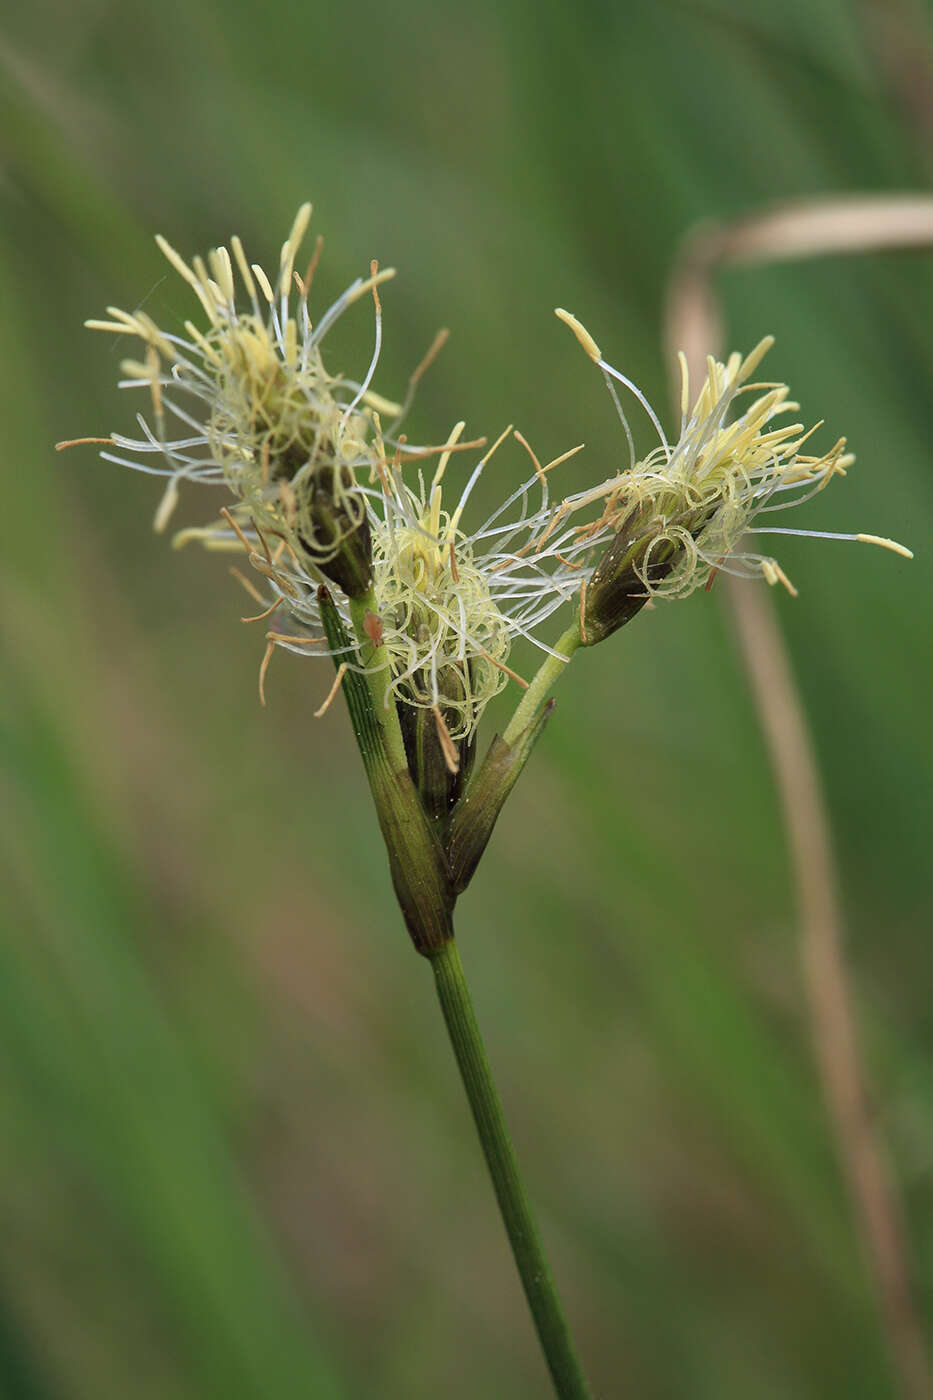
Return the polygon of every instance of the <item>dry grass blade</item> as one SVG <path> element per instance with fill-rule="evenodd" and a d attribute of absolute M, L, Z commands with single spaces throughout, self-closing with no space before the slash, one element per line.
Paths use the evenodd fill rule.
<path fill-rule="evenodd" d="M 765 592 L 730 579 L 727 594 L 777 783 L 796 885 L 802 960 L 815 1053 L 823 1091 L 863 1245 L 877 1291 L 890 1352 L 903 1395 L 911 1400 L 929 1400 L 933 1390 L 923 1334 L 912 1295 L 901 1211 L 883 1143 L 870 1113 L 844 953 L 844 939 L 828 816 L 805 713 L 773 607 Z M 722 265 L 764 263 L 830 254 L 862 254 L 883 249 L 933 248 L 933 198 L 904 195 L 813 200 L 782 204 L 730 224 L 702 226 L 687 240 L 670 279 L 666 321 L 666 345 L 672 385 L 677 382 L 677 350 L 684 351 L 692 377 L 702 381 L 706 355 L 720 351 L 723 337 L 720 306 L 713 281 Z"/>
<path fill-rule="evenodd" d="M 670 364 L 676 380 L 676 352 L 683 349 L 693 374 L 696 368 L 702 381 L 706 356 L 723 341 L 720 307 L 713 280 L 717 267 L 798 260 L 823 255 L 863 255 L 870 252 L 932 248 L 933 244 L 933 196 L 905 195 L 855 196 L 784 202 L 727 224 L 702 224 L 685 240 L 670 279 L 666 320 L 666 342 Z"/>

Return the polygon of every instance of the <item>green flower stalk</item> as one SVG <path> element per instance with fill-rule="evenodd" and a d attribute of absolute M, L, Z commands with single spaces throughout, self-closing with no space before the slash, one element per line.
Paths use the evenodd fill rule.
<path fill-rule="evenodd" d="M 453 929 L 455 901 L 473 878 L 499 815 L 554 707 L 548 694 L 576 652 L 607 639 L 653 600 L 685 597 L 724 569 L 792 586 L 775 559 L 748 550 L 749 534 L 796 533 L 873 542 L 909 555 L 903 546 L 868 535 L 829 535 L 753 523 L 818 491 L 853 462 L 842 439 L 820 458 L 802 454 L 808 434 L 799 423 L 771 426 L 794 409 L 785 386 L 749 382 L 771 342 L 766 338 L 749 356 L 709 362 L 706 380 L 692 403 L 685 366 L 680 435 L 670 442 L 641 392 L 608 363 L 576 317 L 558 311 L 607 380 L 627 437 L 629 464 L 583 491 L 552 501 L 549 475 L 578 448 L 543 466 L 518 432 L 533 469 L 482 523 L 469 522 L 470 497 L 488 462 L 513 433 L 508 427 L 472 465 L 458 491 L 444 498 L 455 455 L 485 447 L 485 438 L 464 443 L 459 422 L 441 445 L 412 446 L 399 431 L 426 362 L 416 370 L 400 406 L 373 389 L 383 337 L 379 288 L 394 274 L 375 265 L 314 322 L 307 303 L 318 252 L 302 276 L 295 265 L 312 211 L 305 205 L 283 246 L 274 280 L 248 261 L 239 238 L 188 264 L 163 238 L 159 247 L 199 301 L 202 323 L 165 331 L 146 313 L 112 309 L 89 327 L 141 340 L 141 355 L 123 364 L 123 386 L 147 391 L 151 414 L 137 416 L 141 436 L 110 435 L 104 457 L 164 480 L 155 528 L 165 529 L 184 481 L 225 487 L 229 502 L 209 525 L 182 530 L 174 540 L 245 554 L 257 581 L 240 575 L 269 624 L 259 686 L 275 648 L 330 659 L 337 674 L 318 715 L 343 691 L 388 854 L 393 887 L 415 949 L 431 962 L 438 996 L 510 1242 L 556 1392 L 563 1400 L 582 1400 L 588 1392 L 513 1151 L 465 980 Z M 376 332 L 369 364 L 359 379 L 328 373 L 323 358 L 324 337 L 338 318 L 362 298 L 371 298 Z M 475 765 L 478 729 L 488 702 L 510 682 L 524 691 L 510 722 Z M 659 445 L 640 460 L 615 384 L 632 392 L 658 433 Z M 510 665 L 513 642 L 525 638 L 545 655 L 528 682 Z M 544 625 L 563 608 L 565 628 L 552 642 L 542 638 Z"/>

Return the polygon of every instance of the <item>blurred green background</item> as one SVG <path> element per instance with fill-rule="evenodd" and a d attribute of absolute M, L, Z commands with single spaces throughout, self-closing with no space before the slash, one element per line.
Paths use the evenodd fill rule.
<path fill-rule="evenodd" d="M 657 404 L 665 402 L 659 323 L 671 260 L 687 228 L 789 195 L 927 188 L 931 171 L 932 11 L 912 0 L 766 0 L 570 6 L 546 2 L 264 5 L 241 0 L 42 0 L 4 9 L 0 27 L 0 412 L 4 429 L 0 865 L 0 1393 L 13 1398 L 538 1397 L 548 1388 L 423 963 L 413 954 L 393 907 L 383 853 L 344 713 L 311 719 L 331 680 L 326 666 L 277 654 L 263 711 L 255 698 L 262 629 L 241 627 L 244 599 L 221 561 L 151 535 L 157 487 L 81 451 L 55 456 L 55 439 L 131 428 L 135 401 L 115 389 L 120 347 L 80 326 L 112 301 L 170 321 L 191 309 L 151 242 L 161 230 L 188 256 L 240 232 L 253 259 L 272 261 L 299 202 L 311 197 L 326 245 L 315 294 L 321 307 L 376 256 L 402 274 L 387 291 L 381 392 L 396 395 L 440 323 L 454 336 L 425 385 L 410 430 L 424 441 L 464 416 L 471 432 L 495 434 L 513 420 L 548 457 L 585 438 L 589 450 L 564 471 L 565 491 L 617 465 L 624 445 L 603 385 L 551 311 L 566 304 Z M 772 782 L 723 600 L 714 592 L 655 612 L 573 665 L 553 719 L 459 911 L 460 943 L 515 1137 L 596 1394 L 772 1400 L 894 1396 L 881 1331 L 811 1063 L 788 868 Z M 858 465 L 797 523 L 899 536 L 918 551 L 914 564 L 853 547 L 790 540 L 780 554 L 802 597 L 778 599 L 828 785 L 873 1106 L 905 1201 L 918 1306 L 933 1317 L 933 1026 L 930 992 L 931 404 L 933 256 L 911 254 L 738 271 L 724 278 L 732 345 L 776 333 L 769 369 L 858 453 Z M 330 363 L 366 364 L 372 321 L 364 309 L 340 332 Z M 500 453 L 474 517 L 526 468 L 518 447 Z M 216 496 L 190 489 L 179 519 L 198 523 L 216 510 Z"/>

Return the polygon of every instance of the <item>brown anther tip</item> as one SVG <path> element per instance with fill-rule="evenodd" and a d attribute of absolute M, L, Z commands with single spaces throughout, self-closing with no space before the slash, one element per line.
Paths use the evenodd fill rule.
<path fill-rule="evenodd" d="M 441 351 L 449 338 L 450 334 L 449 328 L 443 326 L 437 332 L 431 345 L 422 360 L 410 376 L 410 384 L 413 389 Z"/>
<path fill-rule="evenodd" d="M 250 543 L 244 534 L 243 531 L 227 507 L 223 507 L 220 513 L 226 520 L 235 533 L 247 554 L 252 557 L 253 551 Z"/>
<path fill-rule="evenodd" d="M 260 613 L 253 615 L 240 618 L 241 623 L 249 623 L 266 620 L 275 612 L 280 605 L 279 599 L 277 599 Z"/>
<path fill-rule="evenodd" d="M 259 677 L 259 695 L 261 706 L 266 707 L 265 684 L 266 674 L 273 654 L 275 649 L 276 643 L 274 639 L 268 639 L 266 648 L 263 659 L 260 666 Z"/>
<path fill-rule="evenodd" d="M 373 258 L 370 263 L 370 267 L 372 282 L 372 293 L 375 306 L 377 313 L 381 313 L 381 304 L 378 292 L 377 277 L 379 268 L 377 259 Z"/>
<path fill-rule="evenodd" d="M 115 445 L 113 439 L 109 437 L 85 437 L 71 440 L 64 440 L 54 444 L 54 450 L 61 451 L 75 446 L 96 444 L 105 445 Z"/>
<path fill-rule="evenodd" d="M 315 718 L 321 718 L 325 715 L 341 686 L 348 669 L 348 662 L 342 662 L 338 668 L 333 683 L 329 692 L 321 706 L 313 712 Z"/>

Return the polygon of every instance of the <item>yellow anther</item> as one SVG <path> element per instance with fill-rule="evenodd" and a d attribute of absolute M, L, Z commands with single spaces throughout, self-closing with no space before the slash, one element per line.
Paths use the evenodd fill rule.
<path fill-rule="evenodd" d="M 600 349 L 594 339 L 582 324 L 573 314 L 562 308 L 555 308 L 555 315 L 569 327 L 586 353 L 594 362 L 598 362 L 603 358 Z"/>
<path fill-rule="evenodd" d="M 867 543 L 887 549 L 905 558 L 912 559 L 914 556 L 912 551 L 898 542 L 888 538 L 876 536 L 871 534 L 860 533 L 855 536 L 858 542 Z"/>

